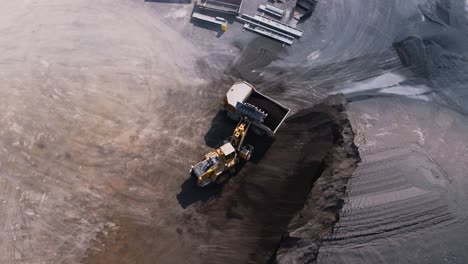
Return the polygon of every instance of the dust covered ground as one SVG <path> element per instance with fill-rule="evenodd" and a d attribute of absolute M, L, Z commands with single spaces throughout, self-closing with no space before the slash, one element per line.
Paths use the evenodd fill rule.
<path fill-rule="evenodd" d="M 268 262 L 373 263 L 378 262 L 465 263 L 467 195 L 466 94 L 467 69 L 466 56 L 467 10 L 465 0 L 319 1 L 313 16 L 302 25 L 305 36 L 286 49 L 274 41 L 243 31 L 240 24 L 230 23 L 226 33 L 189 22 L 192 5 L 186 1 L 90 0 L 53 0 L 45 2 L 20 0 L 2 3 L 0 14 L 1 49 L 0 62 L 0 263 L 257 263 Z M 249 138 L 258 145 L 255 158 L 222 188 L 195 189 L 187 173 L 191 164 L 229 135 L 234 125 L 218 113 L 219 101 L 233 82 L 240 79 L 250 81 L 262 91 L 299 113 L 281 128 L 275 141 Z M 332 200 L 343 207 L 339 217 L 334 213 L 341 207 L 332 207 L 331 214 L 313 214 L 314 201 L 323 197 L 321 192 L 308 192 L 321 184 L 334 184 L 334 178 L 311 187 L 311 182 L 323 168 L 322 163 L 339 145 L 341 117 L 333 107 L 309 109 L 334 93 L 342 93 L 350 102 L 346 108 L 362 161 L 353 176 L 342 174 L 339 193 L 349 178 L 343 203 L 331 194 Z M 421 40 L 407 51 L 409 58 L 420 58 L 404 68 L 392 44 L 411 36 Z M 317 228 L 317 215 L 330 223 L 320 227 L 322 237 L 312 237 L 310 226 Z M 247 1 L 242 11 L 251 15 L 260 1 Z M 286 244 L 285 233 L 296 243 Z M 354 169 L 354 164 L 348 164 L 347 173 Z M 320 248 L 309 247 L 319 240 Z"/>

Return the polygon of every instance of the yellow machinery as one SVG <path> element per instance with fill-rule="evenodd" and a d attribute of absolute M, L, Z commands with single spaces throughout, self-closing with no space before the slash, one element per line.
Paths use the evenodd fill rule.
<path fill-rule="evenodd" d="M 228 176 L 236 171 L 236 166 L 241 162 L 250 160 L 253 150 L 253 146 L 243 144 L 246 136 L 252 122 L 246 117 L 242 117 L 234 131 L 229 142 L 224 143 L 221 147 L 210 152 L 205 155 L 202 161 L 193 166 L 190 171 L 192 175 L 197 178 L 197 183 L 201 188 L 213 182 L 220 183 L 226 182 Z M 229 175 L 225 175 L 227 171 Z"/>
<path fill-rule="evenodd" d="M 218 183 L 223 183 L 229 176 L 235 172 L 238 164 L 249 160 L 253 151 L 253 146 L 243 144 L 251 125 L 254 129 L 266 132 L 267 136 L 273 136 L 285 119 L 290 110 L 277 102 L 255 90 L 252 85 L 245 82 L 237 82 L 228 91 L 223 101 L 222 108 L 226 113 L 229 118 L 239 121 L 230 139 L 224 142 L 222 146 L 204 155 L 203 160 L 198 163 L 191 168 L 190 172 L 196 179 L 199 186 L 203 187 L 213 182 Z M 260 109 L 257 105 L 261 106 L 266 112 Z M 268 113 L 274 114 L 268 117 Z"/>
<path fill-rule="evenodd" d="M 227 30 L 227 22 L 226 24 L 222 24 L 221 26 L 221 30 L 224 32 L 228 31 Z"/>

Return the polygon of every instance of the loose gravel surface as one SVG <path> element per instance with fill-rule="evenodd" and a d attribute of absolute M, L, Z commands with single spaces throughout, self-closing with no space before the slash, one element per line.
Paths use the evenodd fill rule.
<path fill-rule="evenodd" d="M 242 30 L 242 25 L 231 20 L 225 33 L 209 27 L 191 23 L 189 17 L 193 7 L 189 1 L 153 0 L 59 0 L 41 1 L 20 0 L 3 2 L 0 12 L 0 81 L 0 263 L 220 263 L 256 263 L 276 260 L 275 252 L 287 255 L 286 262 L 303 257 L 297 247 L 281 248 L 282 235 L 302 237 L 306 249 L 309 237 L 297 223 L 314 225 L 314 218 L 298 220 L 297 216 L 320 192 L 309 193 L 296 164 L 319 162 L 334 150 L 338 119 L 325 114 L 314 114 L 302 123 L 286 122 L 274 141 L 254 137 L 249 139 L 257 144 L 256 157 L 222 188 L 195 189 L 187 172 L 192 164 L 231 133 L 234 124 L 218 113 L 219 102 L 232 83 L 244 79 L 297 113 L 320 103 L 331 94 L 342 93 L 349 102 L 346 108 L 362 161 L 349 179 L 343 206 L 334 229 L 329 224 L 321 239 L 318 255 L 307 256 L 307 261 L 325 263 L 371 263 L 380 262 L 465 263 L 468 258 L 464 249 L 467 211 L 466 180 L 468 149 L 466 145 L 467 22 L 466 3 L 461 0 L 339 0 L 319 1 L 314 15 L 301 25 L 305 35 L 290 47 Z M 409 38 L 416 39 L 414 43 L 401 43 L 411 62 L 405 68 L 392 44 Z M 257 5 L 266 1 L 246 1 L 241 12 L 253 14 Z M 309 143 L 316 144 L 313 152 L 302 151 Z"/>

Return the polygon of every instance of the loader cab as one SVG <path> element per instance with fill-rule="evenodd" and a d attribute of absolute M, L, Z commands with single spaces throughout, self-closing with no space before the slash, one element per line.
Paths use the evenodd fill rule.
<path fill-rule="evenodd" d="M 236 152 L 234 148 L 231 143 L 227 143 L 223 145 L 222 145 L 219 149 L 226 162 L 228 162 L 236 157 Z"/>
<path fill-rule="evenodd" d="M 199 177 L 203 175 L 214 166 L 219 162 L 219 158 L 214 156 L 213 157 L 209 157 L 206 159 L 200 162 L 194 166 L 192 167 L 191 172 L 193 176 L 198 178 Z"/>

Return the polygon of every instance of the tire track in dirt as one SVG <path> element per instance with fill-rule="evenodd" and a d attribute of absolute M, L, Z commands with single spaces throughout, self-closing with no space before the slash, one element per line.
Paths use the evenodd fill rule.
<path fill-rule="evenodd" d="M 448 226 L 457 222 L 457 218 L 450 210 L 445 200 L 444 193 L 439 190 L 437 184 L 426 178 L 431 177 L 438 179 L 444 176 L 440 169 L 434 165 L 420 147 L 416 145 L 409 145 L 366 154 L 362 162 L 349 183 L 350 190 L 340 217 L 340 222 L 336 225 L 333 235 L 327 238 L 326 246 L 337 245 L 349 246 L 353 243 L 356 248 L 361 244 L 375 242 L 380 239 L 389 239 L 394 236 L 413 236 L 427 228 L 434 228 Z M 428 169 L 431 175 L 423 175 L 427 172 L 418 170 L 422 167 Z M 416 182 L 422 178 L 425 182 Z"/>

